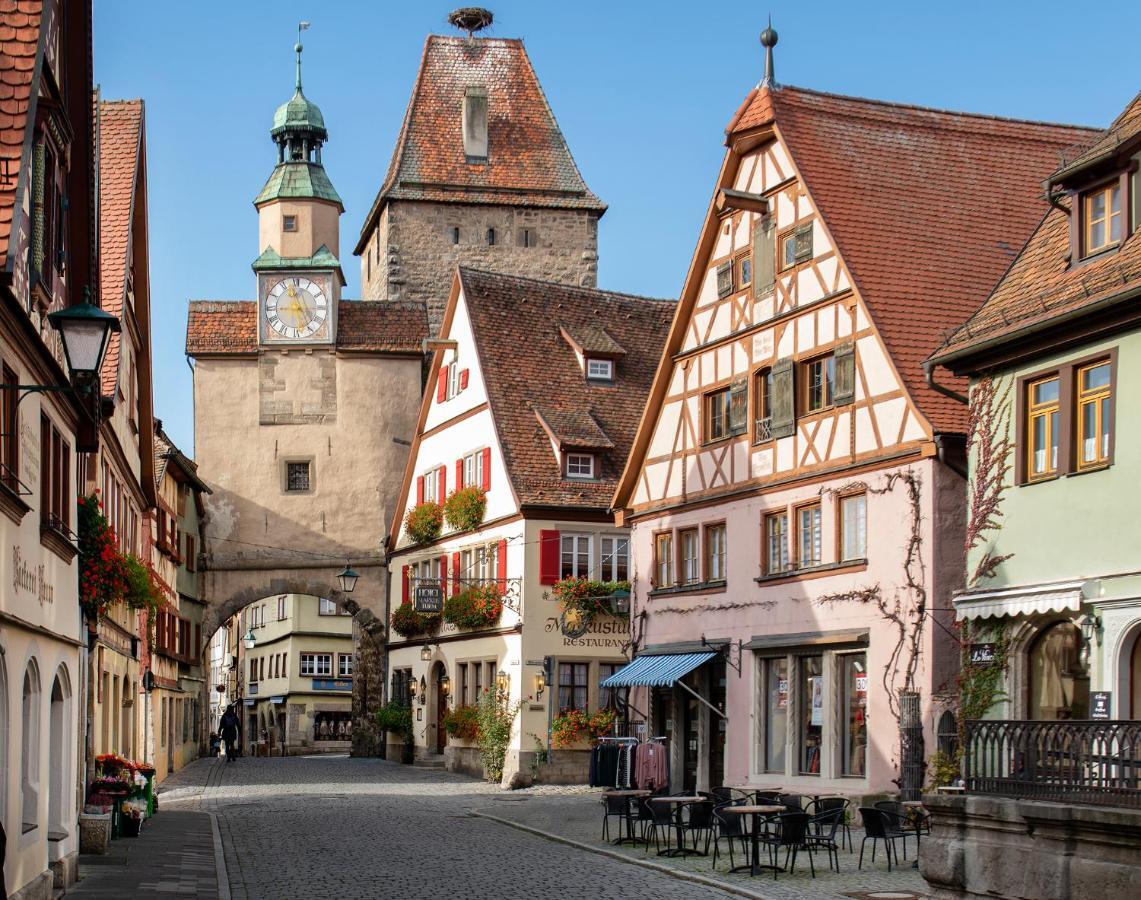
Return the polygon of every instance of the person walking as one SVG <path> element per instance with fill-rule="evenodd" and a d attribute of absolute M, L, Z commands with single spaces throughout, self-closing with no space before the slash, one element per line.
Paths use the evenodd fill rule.
<path fill-rule="evenodd" d="M 228 763 L 235 760 L 237 753 L 237 745 L 239 736 L 240 722 L 232 706 L 229 706 L 220 721 L 220 735 L 225 745 L 226 758 Z"/>

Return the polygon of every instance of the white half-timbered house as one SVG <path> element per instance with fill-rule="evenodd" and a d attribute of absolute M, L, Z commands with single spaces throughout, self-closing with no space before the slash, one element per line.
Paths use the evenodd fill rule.
<path fill-rule="evenodd" d="M 614 524 L 610 503 L 645 402 L 673 311 L 673 303 L 529 279 L 458 268 L 430 365 L 429 379 L 390 535 L 390 699 L 411 705 L 417 755 L 442 755 L 451 769 L 483 773 L 474 743 L 445 731 L 448 712 L 474 705 L 485 690 L 505 689 L 511 704 L 522 703 L 503 776 L 529 771 L 537 741 L 546 750 L 551 718 L 572 707 L 592 714 L 611 702 L 598 683 L 626 663 L 627 621 L 606 609 L 588 622 L 564 621 L 551 590 L 564 577 L 609 583 L 630 580 L 628 529 Z M 487 499 L 482 518 L 471 528 L 456 528 L 445 521 L 438 536 L 414 543 L 404 523 L 411 509 L 443 502 L 458 489 L 479 488 Z M 490 592 L 504 604 L 500 615 L 471 625 L 428 618 L 425 630 L 406 627 L 410 611 L 433 608 L 473 589 Z M 539 773 L 547 781 L 586 779 L 586 753 L 565 753 Z"/>
<path fill-rule="evenodd" d="M 632 635 L 638 659 L 612 682 L 651 690 L 634 704 L 650 714 L 653 734 L 673 734 L 672 776 L 677 789 L 750 784 L 861 795 L 894 790 L 901 771 L 901 727 L 921 764 L 920 726 L 928 754 L 935 748 L 941 694 L 953 688 L 958 652 L 950 626 L 949 597 L 961 581 L 966 409 L 950 386 L 926 384 L 921 364 L 947 327 L 959 321 L 985 296 L 1039 218 L 1039 168 L 1083 133 L 1077 129 L 941 111 L 778 86 L 768 78 L 748 95 L 727 128 L 727 151 L 641 425 L 614 501 L 618 522 L 632 526 L 634 589 Z M 662 665 L 662 654 L 676 654 L 676 666 Z"/>

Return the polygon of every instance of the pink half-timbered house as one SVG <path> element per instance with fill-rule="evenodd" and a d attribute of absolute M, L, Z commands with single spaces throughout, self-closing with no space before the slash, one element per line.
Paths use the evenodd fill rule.
<path fill-rule="evenodd" d="M 643 418 L 614 502 L 619 523 L 632 525 L 634 592 L 632 631 L 638 658 L 611 682 L 635 687 L 634 706 L 648 711 L 653 734 L 670 733 L 675 788 L 749 784 L 858 795 L 892 791 L 901 771 L 901 724 L 913 723 L 907 746 L 921 725 L 927 754 L 935 749 L 943 693 L 952 688 L 959 652 L 950 627 L 949 598 L 962 579 L 965 409 L 958 384 L 927 384 L 921 364 L 946 329 L 966 317 L 997 280 L 1040 217 L 1038 173 L 1084 132 L 1067 127 L 940 111 L 779 86 L 768 76 L 745 100 L 727 128 L 727 151 Z"/>

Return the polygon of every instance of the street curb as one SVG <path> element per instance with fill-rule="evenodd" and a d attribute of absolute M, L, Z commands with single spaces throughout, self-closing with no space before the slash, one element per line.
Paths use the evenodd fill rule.
<path fill-rule="evenodd" d="M 231 894 L 225 857 L 216 814 L 212 812 L 207 812 L 210 818 L 214 848 L 214 854 L 216 871 L 218 900 L 231 900 Z"/>
<path fill-rule="evenodd" d="M 473 816 L 486 819 L 563 844 L 623 862 L 652 870 L 680 880 L 691 882 L 754 900 L 772 900 L 770 897 L 745 888 L 693 873 L 681 871 L 665 865 L 647 860 L 640 860 L 619 852 L 558 835 L 500 817 L 473 809 L 469 811 Z"/>

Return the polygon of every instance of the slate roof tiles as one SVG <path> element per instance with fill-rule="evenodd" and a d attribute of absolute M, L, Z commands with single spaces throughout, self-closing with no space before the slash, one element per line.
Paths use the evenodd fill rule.
<path fill-rule="evenodd" d="M 459 274 L 490 404 L 508 472 L 520 503 L 525 506 L 560 506 L 607 510 L 631 447 L 676 306 L 672 302 L 461 268 Z M 627 351 L 617 365 L 614 385 L 589 384 L 562 331 L 594 327 L 604 321 L 607 333 Z M 600 478 L 586 483 L 563 479 L 548 429 L 566 445 L 601 451 Z"/>
<path fill-rule="evenodd" d="M 412 354 L 422 352 L 422 342 L 428 335 L 426 307 L 419 303 L 362 302 L 342 299 L 338 308 L 337 349 L 345 351 Z M 249 355 L 258 353 L 257 306 L 256 301 L 200 301 L 190 301 L 187 326 L 186 353 L 193 356 Z"/>
<path fill-rule="evenodd" d="M 426 41 L 417 78 L 385 179 L 365 221 L 356 253 L 360 252 L 386 199 L 401 199 L 590 209 L 602 214 L 607 207 L 586 186 L 546 98 L 521 40 L 430 35 Z M 461 121 L 464 90 L 472 85 L 485 87 L 488 97 L 488 155 L 486 163 L 468 163 L 464 150 Z"/>
<path fill-rule="evenodd" d="M 41 0 L 0 0 L 0 174 L 8 176 L 0 179 L 0 268 L 7 267 L 12 224 L 23 154 L 43 6 Z"/>
<path fill-rule="evenodd" d="M 729 137 L 772 121 L 783 138 L 817 208 L 835 240 L 908 391 L 937 431 L 963 431 L 967 408 L 927 387 L 922 364 L 950 328 L 962 322 L 995 284 L 1042 216 L 1041 177 L 1056 165 L 1059 152 L 1094 136 L 1090 129 L 944 111 L 816 92 L 793 87 L 755 89 L 730 123 Z"/>

